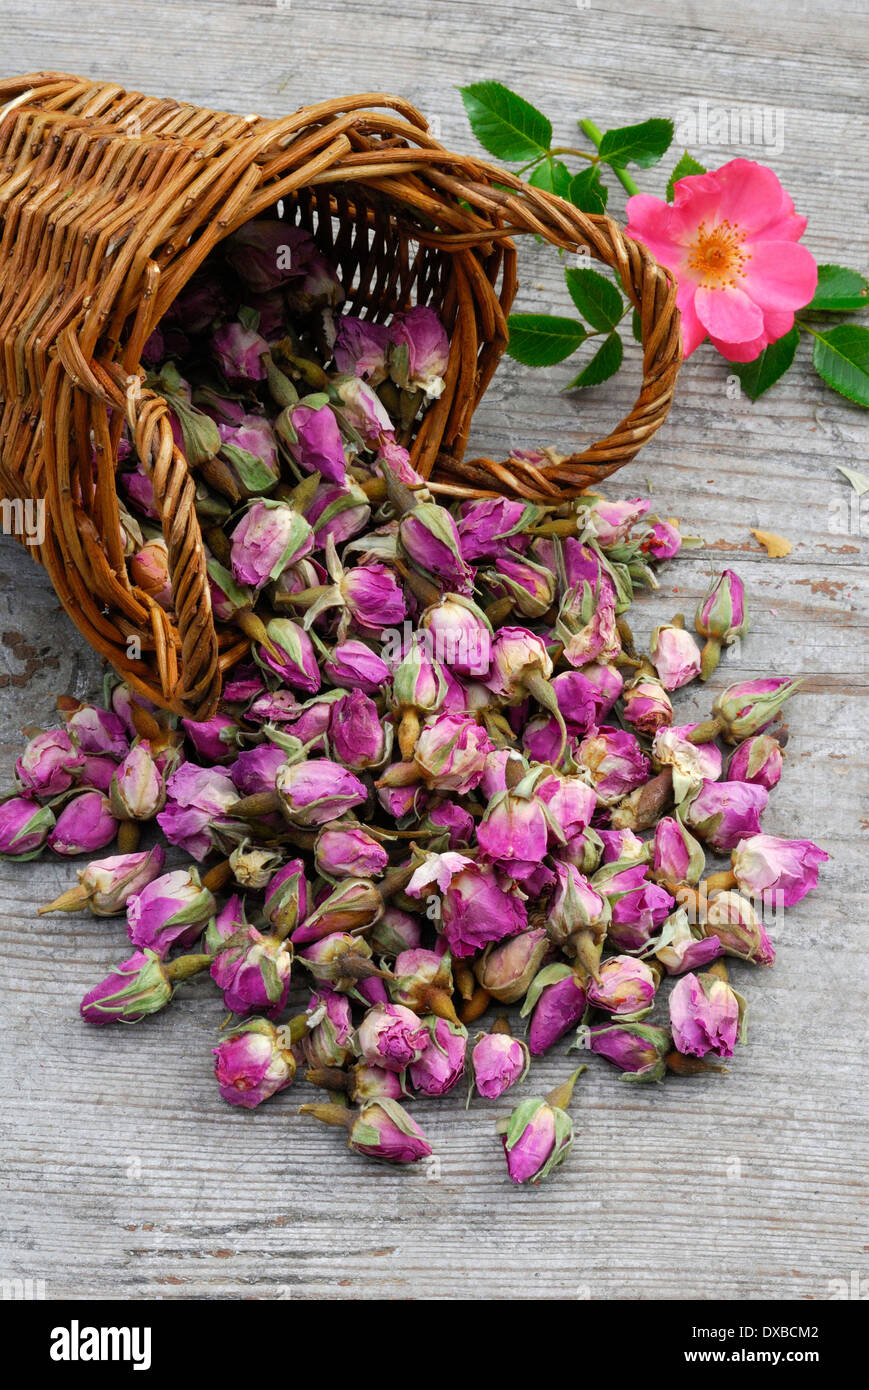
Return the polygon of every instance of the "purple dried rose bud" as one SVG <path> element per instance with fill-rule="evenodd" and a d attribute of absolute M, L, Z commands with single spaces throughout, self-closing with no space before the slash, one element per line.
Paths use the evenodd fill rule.
<path fill-rule="evenodd" d="M 755 834 L 739 841 L 732 853 L 733 873 L 741 890 L 762 899 L 766 904 L 792 906 L 817 886 L 819 864 L 829 859 L 829 855 L 812 842 L 801 840 L 789 840 L 762 834 Z"/>
<path fill-rule="evenodd" d="M 243 901 L 238 894 L 232 894 L 224 906 L 209 923 L 205 933 L 204 944 L 213 957 L 230 938 L 247 927 Z"/>
<path fill-rule="evenodd" d="M 216 902 L 209 890 L 203 887 L 196 869 L 172 871 L 155 879 L 129 898 L 126 908 L 129 940 L 138 949 L 148 948 L 163 960 L 175 946 L 191 947 L 201 935 L 216 908 Z"/>
<path fill-rule="evenodd" d="M 524 557 L 508 553 L 497 560 L 495 567 L 486 574 L 486 581 L 495 597 L 511 599 L 514 608 L 521 616 L 532 619 L 540 618 L 549 611 L 556 597 L 557 580 L 550 570 Z"/>
<path fill-rule="evenodd" d="M 235 934 L 219 951 L 211 966 L 211 977 L 223 992 L 226 1007 L 233 1013 L 242 1014 L 262 1010 L 275 1019 L 285 1006 L 289 992 L 293 951 L 289 943 L 275 936 L 265 936 L 249 924 Z"/>
<path fill-rule="evenodd" d="M 354 775 L 338 764 L 326 759 L 316 759 L 283 766 L 279 771 L 275 783 L 284 814 L 291 824 L 301 827 L 322 825 L 343 815 L 366 800 L 367 794 L 365 786 Z"/>
<path fill-rule="evenodd" d="M 508 1120 L 500 1126 L 509 1176 L 514 1183 L 532 1182 L 536 1184 L 548 1176 L 551 1171 L 566 1159 L 574 1138 L 573 1125 L 566 1110 L 577 1077 L 584 1068 L 580 1068 L 569 1078 L 568 1082 L 545 1098 L 530 1098 L 521 1102 L 514 1110 Z"/>
<path fill-rule="evenodd" d="M 667 691 L 672 691 L 687 684 L 699 675 L 701 666 L 701 653 L 694 638 L 686 629 L 671 625 L 660 625 L 653 631 L 651 643 L 651 659 L 656 668 L 661 682 Z"/>
<path fill-rule="evenodd" d="M 475 967 L 475 974 L 481 986 L 500 1002 L 511 1003 L 523 996 L 551 950 L 550 941 L 544 928 L 527 929 L 505 940 L 500 940 L 487 947 Z"/>
<path fill-rule="evenodd" d="M 111 809 L 118 819 L 151 820 L 165 803 L 166 795 L 163 777 L 151 754 L 149 741 L 142 740 L 136 744 L 118 766 L 111 783 L 110 797 Z"/>
<path fill-rule="evenodd" d="M 764 733 L 748 739 L 737 747 L 730 760 L 727 771 L 728 781 L 742 781 L 763 786 L 769 791 L 777 785 L 782 775 L 783 755 L 780 743 L 774 738 Z"/>
<path fill-rule="evenodd" d="M 152 480 L 140 461 L 136 460 L 135 470 L 118 474 L 118 482 L 131 506 L 140 514 L 149 520 L 159 522 L 160 514 L 155 498 Z"/>
<path fill-rule="evenodd" d="M 93 861 L 77 871 L 78 885 L 64 893 L 52 903 L 39 909 L 39 915 L 58 910 L 75 911 L 87 906 L 96 916 L 111 916 L 123 913 L 130 898 L 141 891 L 162 872 L 166 854 L 161 845 L 156 845 L 150 850 Z"/>
<path fill-rule="evenodd" d="M 373 951 L 379 956 L 398 957 L 403 951 L 419 948 L 422 940 L 422 926 L 420 918 L 393 906 L 386 906 L 382 917 L 367 936 Z"/>
<path fill-rule="evenodd" d="M 544 515 L 543 509 L 533 504 L 514 499 L 500 498 L 485 498 L 463 503 L 459 510 L 458 532 L 463 558 L 469 563 L 479 559 L 493 560 L 506 553 L 508 547 L 522 546 L 525 542 L 524 531 Z"/>
<path fill-rule="evenodd" d="M 426 828 L 438 828 L 447 831 L 449 849 L 454 850 L 470 844 L 474 834 L 475 823 L 472 815 L 457 803 L 450 801 L 444 801 L 428 813 L 426 820 Z"/>
<path fill-rule="evenodd" d="M 293 859 L 281 867 L 270 879 L 265 889 L 263 912 L 266 919 L 277 935 L 288 936 L 306 915 L 308 908 L 308 893 L 304 862 L 299 859 Z"/>
<path fill-rule="evenodd" d="M 623 1071 L 622 1081 L 634 1082 L 663 1081 L 666 1074 L 665 1058 L 672 1048 L 672 1037 L 667 1029 L 641 1023 L 620 1022 L 618 1023 L 593 1025 L 586 1033 L 588 1050 L 612 1062 Z"/>
<path fill-rule="evenodd" d="M 442 900 L 441 908 L 442 916 L 441 927 L 451 953 L 455 957 L 472 956 L 488 945 L 523 931 L 527 924 L 527 911 L 524 900 L 516 889 L 501 886 L 493 870 L 472 863 L 452 878 Z"/>
<path fill-rule="evenodd" d="M 22 859 L 33 857 L 39 853 L 45 844 L 48 836 L 55 824 L 54 814 L 49 807 L 40 807 L 38 803 L 28 798 L 13 796 L 0 805 L 0 858 Z"/>
<path fill-rule="evenodd" d="M 678 975 L 688 971 L 703 968 L 722 954 L 723 948 L 720 939 L 710 931 L 703 937 L 695 936 L 689 924 L 687 913 L 682 908 L 672 913 L 663 926 L 660 937 L 654 947 L 655 958 L 666 970 L 669 975 Z"/>
<path fill-rule="evenodd" d="M 547 806 L 551 817 L 567 839 L 580 834 L 590 823 L 597 804 L 596 792 L 577 776 L 563 776 L 554 774 L 540 782 L 537 789 L 537 795 Z M 553 836 L 550 843 L 557 844 L 557 837 Z"/>
<path fill-rule="evenodd" d="M 72 787 L 75 772 L 82 764 L 81 754 L 75 749 L 68 732 L 63 729 L 52 729 L 32 737 L 15 764 L 15 780 L 20 790 L 27 795 L 46 798 L 55 796 Z M 123 751 L 126 752 L 127 744 L 125 739 Z"/>
<path fill-rule="evenodd" d="M 402 1164 L 413 1163 L 431 1155 L 432 1150 L 421 1129 L 397 1100 L 384 1097 L 364 1104 L 357 1112 L 349 1132 L 348 1145 L 353 1151 L 376 1160 Z"/>
<path fill-rule="evenodd" d="M 608 662 L 617 659 L 623 648 L 617 626 L 614 598 L 607 592 L 595 600 L 588 582 L 583 582 L 565 591 L 561 602 L 554 632 L 564 644 L 564 657 L 573 667 L 583 667 L 594 662 Z"/>
<path fill-rule="evenodd" d="M 586 1008 L 587 998 L 584 979 L 565 964 L 553 963 L 538 973 L 530 985 L 520 1013 L 522 1017 L 532 1014 L 528 1037 L 528 1045 L 532 1055 L 541 1055 L 580 1021 Z"/>
<path fill-rule="evenodd" d="M 594 527 L 595 536 L 599 545 L 604 548 L 614 547 L 626 539 L 633 525 L 650 510 L 651 500 L 638 498 L 616 501 L 599 498 L 588 509 L 589 519 Z"/>
<path fill-rule="evenodd" d="M 339 318 L 333 352 L 336 365 L 340 373 L 361 377 L 374 387 L 387 377 L 386 359 L 390 336 L 389 327 L 348 314 Z"/>
<path fill-rule="evenodd" d="M 253 1108 L 290 1085 L 296 1073 L 296 1063 L 284 1030 L 267 1020 L 255 1018 L 247 1020 L 236 1028 L 225 1040 L 212 1050 L 215 1056 L 215 1073 L 222 1098 L 232 1104 Z"/>
<path fill-rule="evenodd" d="M 238 798 L 237 790 L 227 772 L 218 768 L 202 768 L 185 761 L 169 778 L 166 783 L 167 803 L 163 811 L 158 814 L 157 821 L 170 844 L 177 845 L 199 861 L 204 859 L 214 844 L 215 831 L 228 821 L 228 810 Z"/>
<path fill-rule="evenodd" d="M 607 664 L 593 663 L 584 667 L 582 673 L 586 680 L 590 682 L 595 692 L 596 710 L 596 723 L 600 724 L 613 707 L 623 689 L 624 681 L 616 666 Z"/>
<path fill-rule="evenodd" d="M 704 782 L 700 790 L 687 804 L 685 811 L 685 822 L 719 853 L 733 849 L 744 839 L 760 832 L 760 817 L 767 804 L 768 793 L 763 786 L 742 782 Z"/>
<path fill-rule="evenodd" d="M 491 662 L 492 627 L 482 610 L 471 599 L 459 594 L 447 594 L 437 603 L 426 608 L 420 616 L 419 625 L 429 636 L 437 662 L 448 668 L 455 676 L 483 678 L 488 672 Z"/>
<path fill-rule="evenodd" d="M 416 1091 L 424 1095 L 441 1096 L 452 1090 L 464 1074 L 467 1045 L 467 1031 L 462 1025 L 433 1015 L 421 1020 L 429 1033 L 430 1042 L 418 1061 L 410 1065 L 409 1072 L 411 1083 Z"/>
<path fill-rule="evenodd" d="M 609 932 L 611 943 L 625 951 L 642 949 L 658 926 L 663 922 L 673 909 L 674 901 L 670 894 L 647 878 L 647 866 L 645 862 L 625 864 L 618 862 L 602 867 L 594 876 L 593 887 L 608 898 L 612 914 Z"/>
<path fill-rule="evenodd" d="M 371 963 L 372 948 L 362 936 L 336 932 L 305 945 L 298 957 L 316 980 L 327 985 L 333 991 L 365 998 L 360 986 L 372 983 L 381 985 L 378 968 Z M 385 998 L 374 1002 L 386 1002 Z"/>
<path fill-rule="evenodd" d="M 312 993 L 307 1010 L 308 1020 L 308 1030 L 302 1042 L 304 1056 L 309 1067 L 344 1067 L 354 1056 L 352 1045 L 353 1025 L 351 1005 L 347 996 L 327 989 Z"/>
<path fill-rule="evenodd" d="M 326 826 L 318 833 L 315 845 L 315 865 L 321 876 L 331 880 L 352 876 L 363 878 L 380 877 L 385 871 L 389 862 L 389 857 L 382 844 L 359 826 L 339 824 Z"/>
<path fill-rule="evenodd" d="M 220 458 L 227 466 L 237 493 L 242 497 L 257 497 L 267 492 L 279 481 L 281 476 L 276 435 L 269 421 L 260 415 L 244 414 L 238 424 L 218 424 L 217 429 L 220 442 Z"/>
<path fill-rule="evenodd" d="M 384 628 L 401 626 L 408 611 L 403 591 L 393 572 L 385 565 L 373 563 L 367 565 L 361 565 L 346 571 L 340 586 L 344 604 L 354 624 L 363 634 L 371 636 L 379 635 Z"/>
<path fill-rule="evenodd" d="M 287 763 L 287 752 L 276 745 L 267 743 L 242 751 L 228 770 L 230 776 L 239 796 L 249 796 L 264 792 L 274 791 L 278 771 Z"/>
<path fill-rule="evenodd" d="M 611 912 L 607 899 L 593 887 L 573 863 L 555 862 L 556 886 L 549 907 L 547 934 L 553 944 L 562 948 L 569 957 L 579 959 L 587 969 L 595 971 L 599 963 L 602 943 L 610 922 Z"/>
<path fill-rule="evenodd" d="M 136 951 L 132 957 L 115 967 L 103 981 L 83 997 L 80 1008 L 81 1017 L 91 1024 L 101 1025 L 117 1021 L 136 1022 L 147 1015 L 159 1011 L 169 1003 L 174 989 L 161 959 L 152 951 Z"/>
<path fill-rule="evenodd" d="M 442 714 L 428 721 L 418 737 L 415 753 L 416 765 L 425 780 L 439 791 L 452 791 L 462 796 L 475 789 L 481 781 L 492 745 L 485 731 L 473 717 Z"/>
<path fill-rule="evenodd" d="M 391 349 L 389 355 L 389 373 L 397 385 L 405 390 L 419 389 L 423 391 L 427 400 L 435 399 L 442 395 L 449 356 L 449 344 L 446 333 L 436 313 L 428 306 L 419 305 L 395 317 L 389 326 Z"/>
<path fill-rule="evenodd" d="M 118 713 L 88 704 L 79 704 L 73 709 L 60 708 L 66 727 L 78 751 L 85 754 L 107 755 L 117 760 L 123 759 L 129 748 L 127 728 Z"/>
<path fill-rule="evenodd" d="M 389 755 L 391 748 L 392 725 L 383 726 L 377 707 L 372 698 L 359 690 L 353 690 L 332 703 L 328 729 L 329 749 L 335 761 L 357 772 L 381 765 Z"/>
<path fill-rule="evenodd" d="M 323 898 L 318 901 L 316 907 L 294 931 L 293 940 L 295 945 L 313 942 L 336 933 L 360 932 L 372 926 L 378 919 L 383 909 L 383 899 L 375 884 L 369 880 L 358 878 L 344 878 Z"/>
<path fill-rule="evenodd" d="M 583 739 L 578 751 L 577 761 L 581 771 L 593 788 L 602 804 L 612 806 L 635 788 L 647 781 L 650 771 L 649 761 L 633 734 L 608 726 L 603 726 Z"/>
<path fill-rule="evenodd" d="M 656 769 L 672 768 L 674 798 L 678 806 L 688 795 L 699 790 L 704 781 L 714 781 L 720 777 L 722 768 L 722 754 L 713 742 L 693 743 L 690 736 L 699 726 L 693 725 L 663 727 L 655 736 L 652 746 L 652 760 Z"/>
<path fill-rule="evenodd" d="M 259 589 L 269 582 L 277 580 L 284 571 L 310 553 L 313 547 L 313 531 L 307 520 L 291 506 L 285 503 L 260 499 L 253 503 L 231 534 L 232 575 L 237 583 Z"/>
<path fill-rule="evenodd" d="M 237 321 L 226 324 L 215 332 L 211 341 L 211 348 L 216 362 L 226 382 L 231 386 L 244 386 L 251 383 L 265 380 L 267 375 L 264 359 L 269 353 L 268 343 L 257 332 Z"/>
<path fill-rule="evenodd" d="M 305 510 L 306 517 L 314 528 L 316 547 L 323 547 L 330 537 L 337 546 L 364 531 L 370 519 L 371 509 L 366 495 L 357 484 L 348 479 L 343 483 L 325 483 L 317 489 L 314 499 Z"/>
<path fill-rule="evenodd" d="M 564 837 L 556 819 L 545 801 L 536 795 L 536 785 L 541 778 L 535 769 L 513 789 L 499 793 L 490 800 L 482 820 L 477 827 L 477 841 L 484 858 L 496 862 L 499 868 L 509 872 L 512 861 L 539 863 L 545 856 L 550 840 L 559 840 Z"/>
<path fill-rule="evenodd" d="M 470 594 L 473 583 L 473 571 L 463 559 L 456 525 L 449 511 L 433 502 L 421 502 L 403 515 L 399 524 L 399 536 L 402 549 L 410 561 L 420 569 L 437 580 L 442 587 L 458 594 Z"/>
<path fill-rule="evenodd" d="M 524 1043 L 504 1032 L 493 1032 L 479 1035 L 471 1054 L 474 1083 L 480 1096 L 487 1099 L 496 1099 L 512 1086 L 523 1079 L 527 1073 L 530 1062 L 529 1050 Z"/>
<path fill-rule="evenodd" d="M 673 522 L 657 520 L 644 535 L 640 543 L 640 549 L 643 554 L 658 560 L 664 560 L 672 558 L 678 553 L 682 545 L 682 538 L 677 524 Z"/>
<path fill-rule="evenodd" d="M 265 219 L 246 223 L 232 234 L 225 246 L 227 259 L 248 288 L 258 293 L 266 293 L 286 283 L 300 280 L 304 277 L 306 264 L 316 249 L 310 233 L 279 220 Z"/>
<path fill-rule="evenodd" d="M 287 449 L 296 464 L 306 473 L 318 472 L 325 481 L 336 484 L 343 484 L 347 474 L 347 463 L 343 438 L 337 418 L 328 403 L 324 401 L 317 409 L 303 402 L 288 411 L 292 434 L 287 442 Z"/>
<path fill-rule="evenodd" d="M 649 676 L 641 675 L 626 684 L 623 693 L 623 719 L 646 736 L 651 737 L 661 728 L 672 723 L 673 715 L 673 707 L 666 690 L 661 682 Z"/>
<path fill-rule="evenodd" d="M 228 715 L 217 712 L 204 721 L 197 721 L 182 718 L 181 723 L 197 754 L 210 763 L 221 763 L 231 761 L 236 755 L 236 738 L 238 727 L 235 720 Z"/>
<path fill-rule="evenodd" d="M 633 1017 L 647 1013 L 653 1004 L 656 988 L 656 976 L 645 962 L 625 955 L 617 955 L 606 960 L 601 964 L 598 979 L 590 979 L 588 985 L 588 1001 L 596 1007 L 620 1016 Z"/>
<path fill-rule="evenodd" d="M 705 871 L 705 854 L 701 845 L 690 833 L 678 818 L 663 817 L 655 827 L 653 870 L 664 878 L 679 883 L 697 884 Z"/>
<path fill-rule="evenodd" d="M 698 605 L 695 617 L 695 626 L 698 634 L 707 640 L 702 656 L 701 679 L 708 679 L 719 663 L 722 646 L 727 646 L 746 634 L 749 628 L 743 583 L 734 571 L 727 569 L 714 579 L 707 593 Z"/>
<path fill-rule="evenodd" d="M 451 957 L 449 953 L 412 947 L 399 953 L 393 965 L 393 977 L 389 982 L 389 991 L 393 1002 L 406 1006 L 418 1014 L 434 1014 L 454 1022 L 458 1022 L 452 1002 L 453 982 Z"/>
<path fill-rule="evenodd" d="M 97 791 L 86 791 L 68 801 L 57 817 L 56 822 L 49 834 L 47 844 L 54 852 L 65 856 L 89 852 L 103 848 L 111 842 L 117 834 L 118 822 L 112 813 L 108 797 Z"/>
<path fill-rule="evenodd" d="M 117 768 L 117 763 L 111 757 L 83 754 L 76 770 L 76 782 L 83 788 L 94 789 L 108 794 Z"/>
<path fill-rule="evenodd" d="M 335 381 L 334 385 L 342 404 L 342 412 L 350 426 L 361 435 L 366 446 L 378 446 L 386 439 L 392 439 L 393 424 L 389 414 L 377 395 L 368 384 L 357 377 Z"/>
<path fill-rule="evenodd" d="M 375 694 L 387 688 L 391 679 L 389 668 L 379 655 L 373 651 L 362 641 L 351 639 L 334 648 L 331 657 L 323 663 L 324 673 L 335 686 L 360 689 L 367 694 Z"/>
<path fill-rule="evenodd" d="M 684 1055 L 702 1057 L 711 1051 L 722 1058 L 732 1057 L 737 1040 L 744 1041 L 744 1008 L 738 996 L 726 981 L 714 974 L 705 973 L 698 976 L 691 973 L 681 977 L 670 994 L 669 1003 L 670 1018 L 674 1041 L 678 1051 Z"/>
<path fill-rule="evenodd" d="M 708 904 L 705 918 L 700 927 L 705 936 L 713 936 L 719 940 L 725 954 L 763 965 L 773 965 L 775 958 L 775 951 L 764 926 L 751 903 L 737 892 L 725 891 L 714 896 Z"/>
<path fill-rule="evenodd" d="M 648 846 L 630 829 L 609 830 L 602 830 L 598 832 L 603 845 L 602 864 L 608 864 L 621 861 L 625 864 L 649 861 Z"/>
<path fill-rule="evenodd" d="M 224 682 L 223 697 L 224 704 L 243 704 L 249 701 L 262 692 L 265 688 L 260 673 L 253 663 L 239 665 L 232 671 Z"/>
<path fill-rule="evenodd" d="M 726 742 L 736 745 L 750 736 L 761 732 L 775 719 L 786 699 L 801 686 L 802 680 L 783 677 L 772 677 L 737 683 L 728 687 L 718 695 L 713 705 L 714 721 Z M 702 724 L 699 728 L 701 735 L 705 728 Z"/>
<path fill-rule="evenodd" d="M 395 1072 L 400 1072 L 421 1058 L 430 1041 L 428 1032 L 414 1012 L 404 1006 L 390 1003 L 376 1005 L 369 1009 L 357 1031 L 356 1042 L 359 1054 L 368 1063 Z"/>
<path fill-rule="evenodd" d="M 305 630 L 288 618 L 273 618 L 265 625 L 270 646 L 260 645 L 255 648 L 254 657 L 264 670 L 272 671 L 292 687 L 314 695 L 319 689 L 321 681 L 319 668 L 310 638 Z"/>

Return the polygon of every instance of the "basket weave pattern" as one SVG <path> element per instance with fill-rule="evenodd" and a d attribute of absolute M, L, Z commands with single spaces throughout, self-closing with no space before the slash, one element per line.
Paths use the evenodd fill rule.
<path fill-rule="evenodd" d="M 682 351 L 674 285 L 665 271 L 609 218 L 588 215 L 482 161 L 448 152 L 428 134 L 424 116 L 398 97 L 369 93 L 321 103 L 279 120 L 223 114 L 62 74 L 42 72 L 0 82 L 0 485 L 9 499 L 46 499 L 46 537 L 36 549 L 65 608 L 90 643 L 142 694 L 179 713 L 204 719 L 216 706 L 223 673 L 248 649 L 237 633 L 215 629 L 191 473 L 174 441 L 167 404 L 142 384 L 141 349 L 175 297 L 217 243 L 247 221 L 269 211 L 308 228 L 341 277 L 350 311 L 381 320 L 417 302 L 440 313 L 451 342 L 445 390 L 418 421 L 409 444 L 413 464 L 441 495 L 466 496 L 506 493 L 557 504 L 629 461 L 662 423 L 669 408 Z M 539 468 L 520 460 L 464 459 L 471 418 L 506 345 L 506 319 L 517 288 L 514 234 L 534 233 L 567 250 L 583 247 L 616 270 L 642 321 L 643 383 L 635 406 L 608 437 L 554 465 Z M 115 477 L 119 441 L 125 418 L 141 461 L 151 473 L 168 549 L 175 619 L 129 580 L 122 547 Z"/>

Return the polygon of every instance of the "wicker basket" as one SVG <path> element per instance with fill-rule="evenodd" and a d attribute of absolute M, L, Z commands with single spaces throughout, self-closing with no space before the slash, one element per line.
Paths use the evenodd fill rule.
<path fill-rule="evenodd" d="M 46 499 L 45 539 L 36 549 L 67 612 L 93 646 L 140 692 L 177 713 L 206 718 L 218 701 L 222 675 L 247 649 L 235 633 L 214 628 L 191 472 L 173 440 L 167 403 L 142 386 L 142 346 L 178 293 L 215 245 L 237 227 L 280 204 L 280 216 L 305 226 L 340 271 L 351 310 L 381 319 L 416 302 L 433 306 L 452 337 L 445 391 L 419 421 L 411 449 L 413 464 L 443 494 L 465 496 L 510 493 L 550 502 L 568 498 L 631 459 L 666 417 L 682 352 L 674 285 L 652 257 L 605 216 L 590 216 L 480 160 L 450 153 L 429 136 L 424 116 L 400 98 L 371 93 L 321 103 L 279 120 L 223 114 L 63 74 L 40 72 L 0 83 L 0 397 L 0 483 L 8 499 Z M 641 318 L 644 353 L 642 390 L 631 412 L 607 438 L 551 467 L 537 468 L 517 460 L 463 459 L 471 418 L 506 344 L 505 320 L 517 287 L 513 234 L 532 232 L 565 249 L 587 246 L 594 257 L 616 268 Z M 126 415 L 139 456 L 151 473 L 169 552 L 176 620 L 130 581 L 121 547 L 115 477 L 118 444 Z"/>

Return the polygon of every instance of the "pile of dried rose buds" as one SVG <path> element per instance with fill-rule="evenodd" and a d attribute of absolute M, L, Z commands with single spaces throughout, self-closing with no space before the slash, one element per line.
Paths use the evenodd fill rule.
<path fill-rule="evenodd" d="M 135 1022 L 166 1007 L 183 981 L 208 971 L 233 1019 L 214 1051 L 219 1092 L 230 1103 L 253 1108 L 291 1085 L 299 1067 L 329 1098 L 301 1110 L 347 1130 L 350 1148 L 373 1158 L 408 1164 L 432 1152 L 406 1105 L 416 1095 L 443 1096 L 461 1085 L 492 1101 L 525 1078 L 530 1061 L 563 1040 L 612 1062 L 629 1082 L 692 1074 L 731 1056 L 744 1033 L 744 1003 L 728 981 L 725 957 L 769 966 L 775 954 L 764 924 L 765 909 L 795 903 L 816 884 L 821 848 L 764 834 L 760 818 L 783 767 L 779 711 L 799 682 L 778 676 L 731 685 L 717 696 L 708 722 L 676 725 L 671 693 L 714 670 L 722 649 L 748 630 L 742 583 L 731 570 L 715 578 L 694 619 L 704 651 L 679 618 L 654 630 L 649 656 L 638 655 L 625 617 L 636 586 L 657 587 L 654 569 L 681 549 L 677 525 L 651 515 L 648 500 L 608 501 L 593 493 L 557 508 L 491 496 L 441 507 L 410 463 L 406 445 L 417 413 L 442 390 L 449 345 L 437 316 L 421 306 L 382 325 L 338 312 L 344 292 L 306 234 L 274 221 L 244 227 L 180 298 L 147 349 L 198 482 L 215 617 L 249 637 L 252 657 L 228 674 L 219 711 L 205 722 L 175 719 L 110 679 L 104 708 L 61 698 L 62 727 L 34 735 L 16 764 L 16 788 L 0 805 L 0 851 L 7 858 L 92 854 L 117 840 L 119 852 L 78 869 L 78 884 L 41 912 L 82 909 L 125 917 L 133 952 L 84 997 L 80 1012 L 88 1023 Z M 567 1156 L 573 1132 L 567 1108 L 579 1069 L 550 1096 L 524 1098 L 500 1126 L 510 1178 L 537 1183 Z M 125 445 L 123 534 L 133 579 L 171 609 L 172 590 L 149 477 Z M 138 827 L 154 819 L 166 843 L 197 862 L 168 869 L 163 843 L 139 849 Z M 512 1031 L 506 1012 L 470 1036 L 494 1006 L 518 1005 Z M 706 854 L 730 856 L 731 869 L 707 874 Z"/>

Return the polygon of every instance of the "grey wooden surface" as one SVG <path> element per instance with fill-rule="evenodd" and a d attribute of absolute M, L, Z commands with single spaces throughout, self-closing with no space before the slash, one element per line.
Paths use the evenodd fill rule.
<path fill-rule="evenodd" d="M 70 882 L 72 870 L 53 861 L 0 866 L 3 1247 L 0 1278 L 44 1279 L 46 1297 L 185 1298 L 771 1298 L 826 1299 L 866 1268 L 865 1113 L 867 734 L 866 632 L 868 496 L 861 519 L 834 464 L 867 469 L 866 415 L 826 390 L 804 364 L 756 406 L 727 392 L 725 364 L 706 348 L 687 364 L 668 424 L 610 492 L 635 496 L 651 483 L 656 507 L 705 537 L 709 548 L 671 566 L 660 594 L 639 604 L 631 621 L 646 638 L 656 618 L 693 605 L 711 565 L 736 565 L 749 585 L 753 632 L 721 671 L 721 680 L 768 671 L 806 673 L 806 689 L 792 705 L 787 771 L 765 820 L 770 832 L 817 839 L 832 855 L 819 888 L 775 929 L 778 960 L 772 972 L 733 971 L 750 998 L 750 1038 L 727 1074 L 647 1088 L 625 1087 L 602 1061 L 580 1080 L 574 1106 L 578 1141 L 567 1166 L 536 1192 L 509 1186 L 492 1126 L 498 1105 L 418 1102 L 415 1111 L 436 1146 L 440 1169 L 395 1172 L 346 1155 L 341 1137 L 296 1116 L 309 1088 L 295 1087 L 257 1112 L 235 1112 L 218 1099 L 209 1056 L 222 1009 L 206 985 L 191 987 L 166 1014 L 140 1028 L 88 1030 L 76 1015 L 79 996 L 123 950 L 123 925 L 89 918 L 37 919 L 34 908 Z M 783 122 L 780 153 L 752 146 L 690 152 L 712 166 L 738 153 L 771 162 L 809 220 L 808 243 L 818 258 L 866 267 L 866 5 L 834 3 L 711 3 L 440 0 L 425 4 L 231 0 L 161 4 L 5 0 L 0 18 L 0 67 L 6 75 L 51 66 L 230 109 L 278 115 L 325 94 L 397 89 L 439 122 L 444 142 L 474 149 L 455 85 L 491 75 L 517 88 L 552 114 L 560 142 L 574 144 L 577 117 L 622 125 L 698 103 L 765 106 Z M 99 665 L 60 611 L 44 574 L 6 537 L 0 545 L 0 756 L 9 773 L 23 723 L 51 722 L 55 694 L 95 692 Z M 595 438 L 628 402 L 637 378 L 627 373 L 580 400 L 558 394 L 570 365 L 539 375 L 505 362 L 476 420 L 476 449 L 504 458 L 509 447 Z M 523 253 L 522 307 L 565 310 L 556 258 L 529 244 Z M 768 561 L 748 532 L 753 525 L 785 533 L 795 545 L 788 560 Z M 569 1063 L 559 1046 L 525 1083 L 529 1094 L 561 1080 Z M 641 175 L 644 189 L 662 194 L 668 165 Z M 702 708 L 703 696 L 682 700 L 686 714 Z M 614 190 L 610 208 L 621 216 L 624 195 Z"/>

